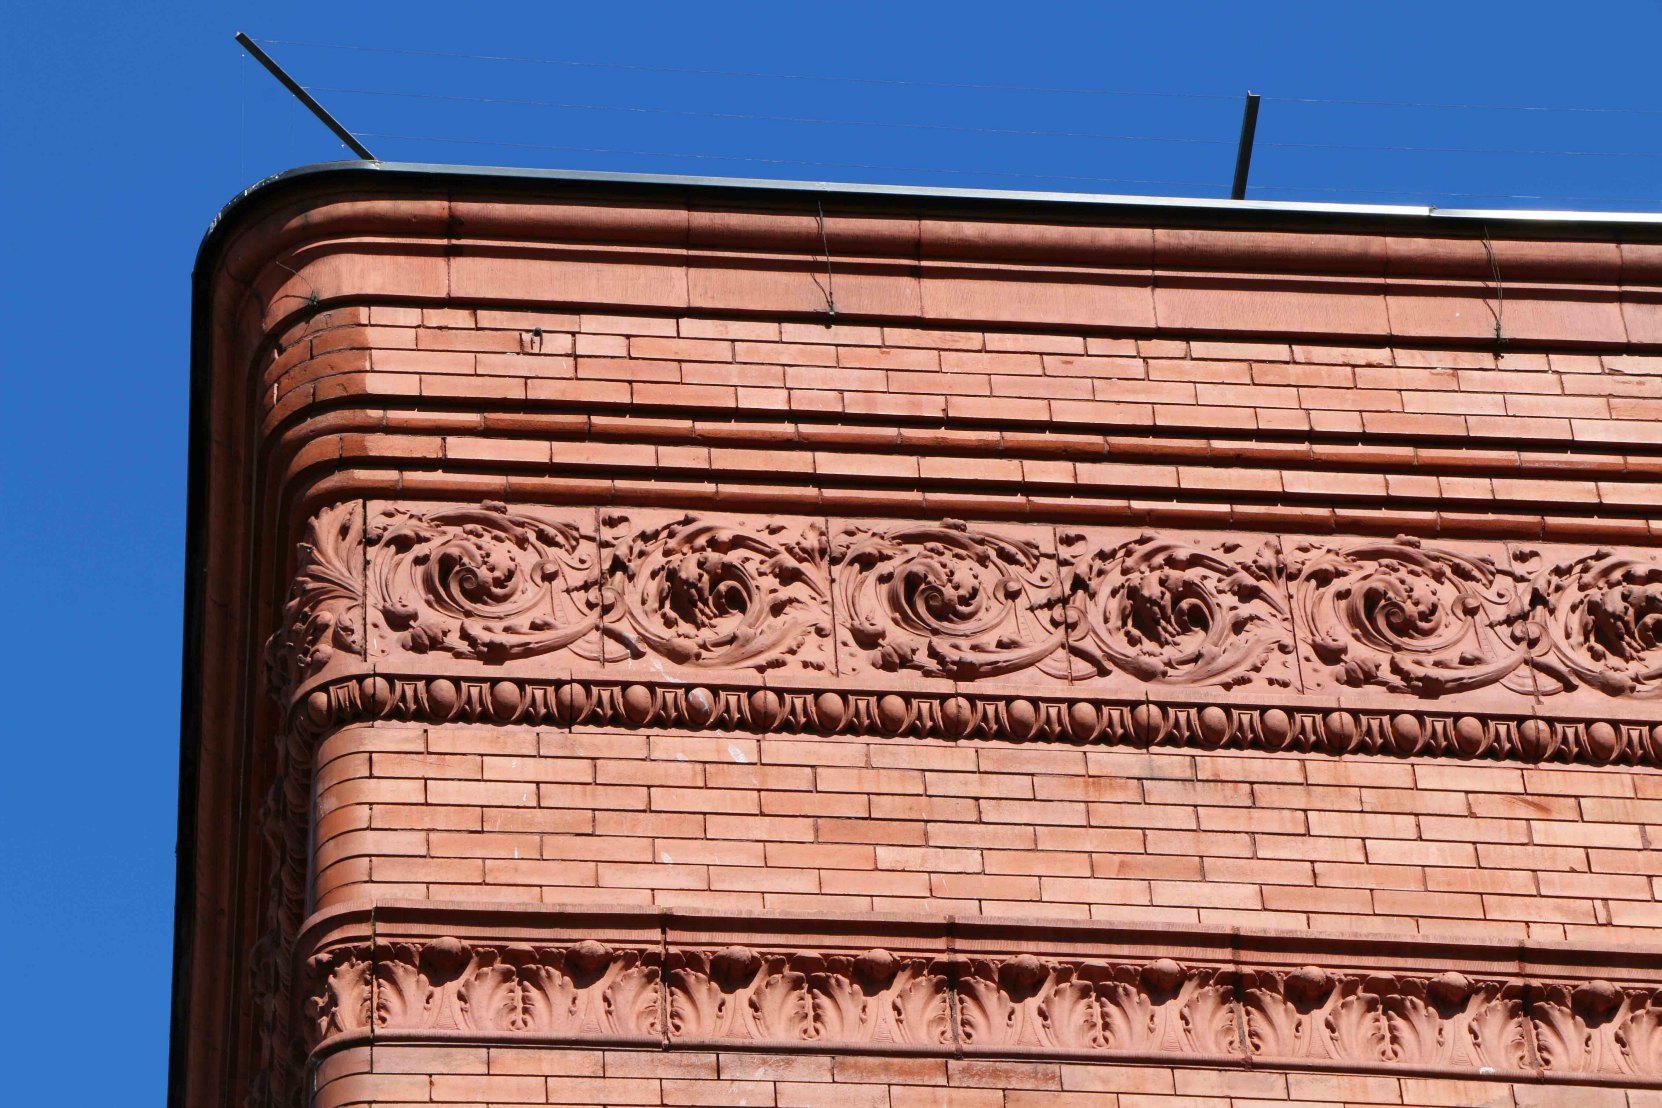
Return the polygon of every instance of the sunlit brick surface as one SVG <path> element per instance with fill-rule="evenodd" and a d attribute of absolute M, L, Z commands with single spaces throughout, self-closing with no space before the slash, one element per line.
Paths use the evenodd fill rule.
<path fill-rule="evenodd" d="M 1647 838 L 1662 821 L 1662 776 L 1607 767 L 1548 768 L 1351 757 L 1257 757 L 1229 752 L 1190 754 L 972 742 L 808 740 L 799 737 L 351 727 L 328 738 L 320 754 L 315 885 L 318 909 L 367 897 L 863 912 L 917 911 L 1412 934 L 1656 943 L 1659 872 Z"/>
<path fill-rule="evenodd" d="M 411 177 L 388 171 L 271 185 L 214 232 L 199 278 L 197 455 L 177 1068 L 180 1105 L 662 1105 L 1232 1108 L 1284 1105 L 1662 1106 L 1662 645 L 1662 245 L 1648 224 L 1559 227 L 903 199 Z"/>

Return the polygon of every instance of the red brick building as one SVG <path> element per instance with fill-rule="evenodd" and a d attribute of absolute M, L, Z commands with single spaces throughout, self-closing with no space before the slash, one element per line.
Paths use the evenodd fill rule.
<path fill-rule="evenodd" d="M 1074 198 L 337 165 L 278 177 L 237 200 L 210 232 L 198 267 L 174 1101 L 180 1105 L 539 1104 L 960 1105 L 1654 1105 L 1662 1102 L 1662 564 L 1662 225 L 1654 219 Z"/>

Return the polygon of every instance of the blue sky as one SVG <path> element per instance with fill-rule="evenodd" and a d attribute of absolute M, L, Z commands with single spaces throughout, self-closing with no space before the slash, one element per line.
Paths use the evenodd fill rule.
<path fill-rule="evenodd" d="M 1217 196 L 1227 193 L 1243 92 L 1265 94 L 1251 196 L 1263 199 L 1662 210 L 1662 97 L 1654 76 L 1662 3 L 1399 3 L 733 4 L 140 3 L 5 2 L 0 49 L 0 419 L 9 582 L 0 667 L 7 711 L 0 781 L 0 913 L 19 981 L 0 1013 L 0 1105 L 160 1105 L 164 1096 L 171 946 L 190 269 L 197 244 L 212 215 L 245 184 L 291 166 L 345 156 L 339 144 L 231 42 L 239 28 L 260 39 L 379 47 L 391 52 L 277 44 L 267 47 L 385 159 L 978 187 Z M 1533 111 L 1395 106 L 1401 102 L 1625 111 Z M 440 53 L 540 59 L 490 62 Z"/>

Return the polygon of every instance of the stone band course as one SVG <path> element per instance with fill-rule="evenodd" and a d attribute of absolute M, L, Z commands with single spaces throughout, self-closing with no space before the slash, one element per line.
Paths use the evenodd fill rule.
<path fill-rule="evenodd" d="M 329 913 L 309 928 L 306 973 L 308 1042 L 326 1051 L 353 1037 L 574 1044 L 586 1041 L 699 1049 L 810 1050 L 1069 1060 L 1159 1060 L 1521 1080 L 1613 1080 L 1635 1087 L 1662 1087 L 1662 956 L 1634 951 L 1331 939 L 1253 931 L 1207 932 L 981 918 L 791 918 L 684 913 L 492 908 L 488 940 L 468 941 L 440 931 L 464 922 L 477 927 L 480 911 L 397 903 Z"/>

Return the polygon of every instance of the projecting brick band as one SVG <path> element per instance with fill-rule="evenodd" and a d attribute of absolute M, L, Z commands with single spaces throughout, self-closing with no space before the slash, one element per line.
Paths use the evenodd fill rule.
<path fill-rule="evenodd" d="M 640 726 L 1119 742 L 1347 753 L 1356 751 L 1659 765 L 1662 731 L 1649 705 L 1662 698 L 1662 565 L 1655 550 L 1286 535 L 1281 536 L 776 516 L 760 526 L 748 517 L 619 507 L 601 510 L 345 501 L 314 516 L 268 657 L 272 690 L 314 728 L 363 719 Z M 1459 694 L 1458 711 L 1427 711 L 1427 701 Z"/>
<path fill-rule="evenodd" d="M 371 908 L 331 912 L 312 924 L 304 941 L 310 1041 L 322 1056 L 362 1040 L 665 1046 L 689 1050 L 788 1050 L 1155 1063 L 1190 1062 L 1518 1080 L 1599 1081 L 1662 1088 L 1662 956 L 1632 950 L 1317 939 L 1285 932 L 1153 930 L 1121 925 L 944 918 L 728 916 L 683 912 L 513 910 L 383 901 Z M 458 925 L 486 928 L 484 940 L 461 940 L 442 931 Z"/>

